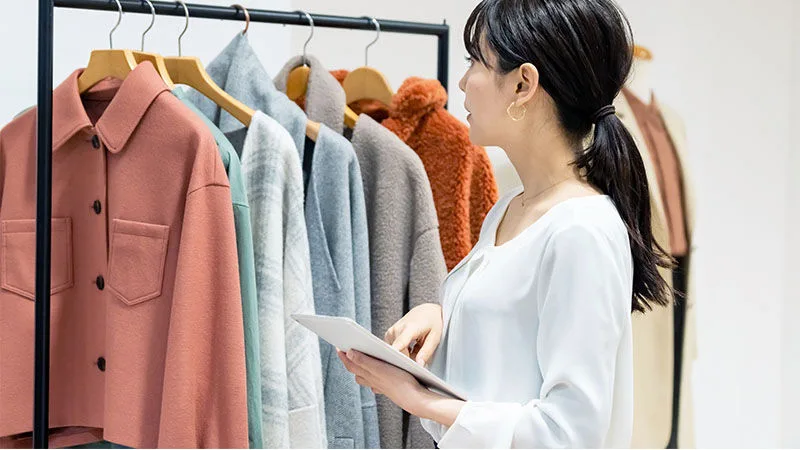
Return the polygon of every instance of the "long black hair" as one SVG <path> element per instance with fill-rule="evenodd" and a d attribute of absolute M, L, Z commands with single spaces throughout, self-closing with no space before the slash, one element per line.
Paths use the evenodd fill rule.
<path fill-rule="evenodd" d="M 657 267 L 672 268 L 673 261 L 653 237 L 649 188 L 643 160 L 632 137 L 619 118 L 611 114 L 595 120 L 594 115 L 602 108 L 612 104 L 628 77 L 633 61 L 633 39 L 630 24 L 622 11 L 613 0 L 482 0 L 469 17 L 464 33 L 464 43 L 471 58 L 502 74 L 506 74 L 529 62 L 539 70 L 539 84 L 554 101 L 561 126 L 572 139 L 576 150 L 575 165 L 591 184 L 610 197 L 627 227 L 631 246 L 634 272 L 632 310 L 642 312 L 653 309 L 653 305 L 668 305 L 672 300 L 672 293 Z M 497 63 L 492 67 L 483 51 L 482 42 L 495 54 Z M 591 145 L 586 148 L 582 145 L 595 125 Z"/>

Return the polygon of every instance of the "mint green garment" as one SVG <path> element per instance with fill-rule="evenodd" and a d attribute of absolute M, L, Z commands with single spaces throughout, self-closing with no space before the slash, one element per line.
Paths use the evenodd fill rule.
<path fill-rule="evenodd" d="M 232 198 L 238 255 L 243 315 L 246 368 L 249 444 L 251 449 L 263 449 L 262 416 L 262 395 L 260 379 L 260 338 L 253 241 L 249 206 L 239 157 L 231 143 L 219 129 L 199 110 L 187 99 L 182 89 L 174 89 L 172 93 L 200 118 L 214 136 L 228 176 Z"/>

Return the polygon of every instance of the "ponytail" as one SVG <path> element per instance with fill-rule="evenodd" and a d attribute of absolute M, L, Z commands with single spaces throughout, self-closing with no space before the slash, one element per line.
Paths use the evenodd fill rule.
<path fill-rule="evenodd" d="M 646 172 L 642 158 L 632 137 L 619 118 L 612 113 L 598 118 L 594 128 L 594 137 L 590 146 L 576 158 L 574 163 L 581 173 L 584 173 L 589 182 L 611 198 L 627 228 L 630 241 L 634 271 L 633 286 L 632 311 L 644 312 L 653 308 L 653 304 L 664 306 L 668 305 L 671 297 L 668 285 L 658 271 L 658 267 L 672 268 L 672 260 L 654 238 L 652 232 L 650 194 Z"/>

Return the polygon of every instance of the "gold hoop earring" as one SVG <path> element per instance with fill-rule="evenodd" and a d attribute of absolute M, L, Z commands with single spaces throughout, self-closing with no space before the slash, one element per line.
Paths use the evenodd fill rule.
<path fill-rule="evenodd" d="M 525 116 L 527 109 L 525 105 L 520 106 L 521 111 L 521 115 L 517 112 L 516 114 L 512 112 L 512 108 L 516 105 L 512 102 L 507 109 L 507 115 L 515 122 L 522 120 Z"/>

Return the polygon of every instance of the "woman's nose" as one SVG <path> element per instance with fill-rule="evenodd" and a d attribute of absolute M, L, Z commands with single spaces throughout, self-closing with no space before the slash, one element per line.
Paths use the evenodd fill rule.
<path fill-rule="evenodd" d="M 465 74 L 459 81 L 458 85 L 459 89 L 463 92 L 465 92 L 466 85 L 466 81 L 467 75 Z"/>

